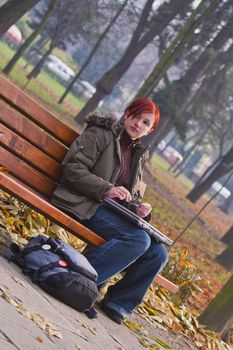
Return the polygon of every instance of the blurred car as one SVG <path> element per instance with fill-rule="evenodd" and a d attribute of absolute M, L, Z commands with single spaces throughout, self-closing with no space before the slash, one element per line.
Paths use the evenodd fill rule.
<path fill-rule="evenodd" d="M 65 82 L 69 81 L 71 78 L 75 76 L 75 72 L 65 63 L 57 57 L 54 55 L 49 55 L 48 60 L 46 61 L 44 65 L 44 69 L 48 71 L 53 73 L 60 81 Z"/>
<path fill-rule="evenodd" d="M 163 151 L 166 147 L 166 142 L 163 140 L 161 140 L 158 145 L 157 148 L 159 151 Z"/>
<path fill-rule="evenodd" d="M 168 163 L 174 165 L 180 163 L 183 159 L 183 157 L 177 150 L 170 146 L 167 146 L 163 151 L 162 155 L 165 160 L 167 160 Z"/>
<path fill-rule="evenodd" d="M 221 184 L 220 182 L 216 181 L 211 185 L 211 187 L 208 191 L 208 193 L 212 196 L 216 194 L 216 192 L 218 192 L 217 197 L 216 196 L 215 200 L 219 206 L 220 205 L 223 204 L 223 203 L 227 198 L 231 196 L 231 191 Z"/>
<path fill-rule="evenodd" d="M 78 80 L 74 85 L 72 90 L 81 97 L 85 99 L 89 99 L 93 96 L 96 91 L 96 88 L 91 84 L 87 81 L 83 80 Z"/>
<path fill-rule="evenodd" d="M 6 31 L 5 36 L 8 42 L 13 45 L 17 45 L 21 44 L 23 39 L 22 34 L 20 30 L 16 25 L 13 25 Z"/>

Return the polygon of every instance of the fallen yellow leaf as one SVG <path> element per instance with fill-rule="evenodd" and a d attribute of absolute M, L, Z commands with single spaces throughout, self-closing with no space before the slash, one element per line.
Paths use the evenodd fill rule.
<path fill-rule="evenodd" d="M 43 339 L 41 336 L 37 336 L 36 339 L 38 342 L 43 343 L 44 340 Z"/>

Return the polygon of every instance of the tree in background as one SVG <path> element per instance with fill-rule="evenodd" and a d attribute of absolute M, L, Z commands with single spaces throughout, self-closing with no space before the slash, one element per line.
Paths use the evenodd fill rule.
<path fill-rule="evenodd" d="M 102 42 L 112 27 L 115 23 L 118 18 L 125 7 L 128 1 L 129 0 L 125 0 L 115 15 L 106 27 L 95 44 L 87 58 L 77 74 L 76 75 L 71 81 L 68 85 L 65 91 L 58 101 L 60 103 L 62 103 L 67 95 L 71 90 L 73 86 L 78 79 L 80 77 L 84 70 L 88 65 L 94 55 Z"/>
<path fill-rule="evenodd" d="M 233 269 L 233 243 L 231 243 L 221 254 L 216 257 L 216 261 L 227 269 L 227 270 L 232 271 Z"/>
<path fill-rule="evenodd" d="M 207 307 L 205 311 L 200 315 L 199 320 L 200 323 L 206 325 L 208 328 L 221 334 L 223 340 L 228 340 L 229 331 L 233 323 L 233 275 L 226 284 L 214 299 L 210 303 Z"/>
<path fill-rule="evenodd" d="M 117 2 L 115 1 L 109 5 L 105 1 L 95 0 L 69 0 L 69 2 L 62 0 L 58 0 L 57 5 L 45 27 L 38 41 L 35 46 L 41 53 L 45 57 L 41 57 L 41 59 L 36 65 L 33 70 L 28 76 L 30 78 L 37 76 L 46 60 L 53 50 L 58 47 L 62 50 L 68 51 L 70 54 L 74 52 L 75 48 L 82 38 L 85 38 L 85 42 L 92 46 L 93 39 L 96 35 L 99 26 L 105 25 L 106 21 L 106 15 L 109 15 Z M 31 19 L 30 26 L 35 27 L 41 21 L 44 13 L 43 1 L 31 14 Z"/>
<path fill-rule="evenodd" d="M 170 66 L 175 63 L 176 60 L 179 56 L 184 47 L 192 38 L 196 29 L 216 8 L 218 4 L 217 0 L 208 1 L 202 0 L 196 9 L 192 11 L 190 16 L 186 22 L 180 29 L 175 37 L 170 44 L 162 54 L 157 65 L 156 65 L 151 73 L 137 93 L 135 99 L 143 96 L 150 96 L 151 94 Z"/>
<path fill-rule="evenodd" d="M 15 54 L 2 71 L 6 74 L 9 74 L 15 65 L 32 43 L 34 40 L 39 34 L 43 29 L 50 15 L 54 8 L 57 1 L 58 0 L 51 0 L 48 7 L 47 11 L 44 14 L 41 21 L 34 31 L 31 34 L 19 48 Z"/>
<path fill-rule="evenodd" d="M 233 116 L 231 112 L 232 81 L 233 77 L 231 73 L 231 67 L 233 56 L 233 45 L 216 57 L 205 72 L 205 76 L 194 95 L 189 102 L 189 107 L 186 107 L 185 115 L 188 122 L 188 131 L 189 139 L 184 143 L 191 145 L 184 150 L 183 157 L 183 161 L 176 167 L 173 170 L 178 176 L 185 168 L 195 148 L 203 147 L 207 149 L 210 148 L 214 149 L 214 155 L 215 161 L 198 180 L 196 184 L 201 182 L 211 171 L 224 154 L 229 148 L 232 143 L 233 120 Z M 229 203 L 231 202 L 229 197 Z"/>
<path fill-rule="evenodd" d="M 229 245 L 229 244 L 233 243 L 233 224 L 221 239 L 222 243 L 223 241 L 224 243 Z M 231 197 L 233 195 L 232 193 Z"/>
<path fill-rule="evenodd" d="M 62 21 L 63 17 L 63 8 L 64 4 L 60 1 L 57 6 L 56 10 L 55 20 L 53 17 L 53 26 L 55 21 L 55 27 L 53 27 L 53 31 L 51 35 L 48 48 L 39 61 L 32 70 L 27 76 L 28 80 L 28 81 L 27 85 L 31 79 L 36 77 L 40 72 L 44 64 L 54 48 L 59 45 L 60 34 L 63 30 L 63 28 L 64 22 Z"/>
<path fill-rule="evenodd" d="M 27 76 L 28 82 L 39 74 L 44 64 L 53 50 L 57 47 L 64 49 L 69 41 L 70 37 L 73 33 L 77 34 L 82 26 L 82 22 L 81 17 L 85 18 L 87 14 L 86 3 L 84 0 L 70 0 L 69 7 L 67 7 L 67 3 L 62 0 L 59 0 L 55 7 L 55 11 L 52 12 L 52 17 L 47 25 L 44 30 L 47 34 L 49 38 L 48 42 L 48 46 L 43 54 L 41 58 L 31 71 Z M 44 38 L 44 34 L 42 33 L 42 34 Z M 80 17 L 80 21 L 78 20 Z"/>
<path fill-rule="evenodd" d="M 157 145 L 168 133 L 174 126 L 181 137 L 184 138 L 188 125 L 188 121 L 194 117 L 193 110 L 198 106 L 205 108 L 207 105 L 205 100 L 201 102 L 196 99 L 194 103 L 193 97 L 204 80 L 212 70 L 214 65 L 216 65 L 217 58 L 222 56 L 226 46 L 233 33 L 231 22 L 231 18 L 233 10 L 233 6 L 229 3 L 229 16 L 222 26 L 217 25 L 215 36 L 211 33 L 207 39 L 206 37 L 207 43 L 197 57 L 196 55 L 193 60 L 180 78 L 171 82 L 168 85 L 152 94 L 152 98 L 159 104 L 162 116 L 156 139 L 151 134 L 151 153 L 155 149 Z M 231 49 L 230 47 L 226 56 L 231 58 Z M 214 81 L 214 85 L 211 86 L 212 90 L 216 87 L 216 81 Z M 203 118 L 203 110 L 199 111 L 202 120 Z M 207 107 L 205 114 L 210 114 Z M 224 61 L 224 65 L 229 64 Z M 191 106 L 195 106 L 192 111 Z M 214 103 L 216 107 L 216 100 Z M 227 68 L 229 70 L 231 66 Z M 213 14 L 215 17 L 216 13 Z M 199 95 L 201 98 L 202 94 Z"/>
<path fill-rule="evenodd" d="M 21 1 L 17 0 L 8 0 L 4 5 L 0 7 L 0 36 L 2 35 L 15 23 L 27 12 L 39 2 L 41 0 L 25 0 Z"/>
<path fill-rule="evenodd" d="M 233 205 L 233 191 L 230 196 L 222 203 L 220 207 L 222 211 L 224 211 L 226 213 L 230 213 L 231 209 Z M 233 239 L 233 231 L 232 233 L 232 241 Z"/>
<path fill-rule="evenodd" d="M 224 155 L 232 146 L 232 141 L 233 121 L 231 97 L 233 92 L 232 89 L 232 82 L 233 76 L 231 72 L 231 67 L 233 56 L 233 46 L 231 45 L 227 50 L 217 57 L 217 59 L 209 66 L 208 70 L 210 73 L 203 81 L 190 104 L 192 104 L 191 111 L 194 118 L 197 113 L 196 119 L 203 131 L 205 129 L 205 121 L 209 126 L 202 140 L 201 144 L 206 148 L 213 149 L 214 151 L 213 163 L 207 168 L 199 178 L 195 185 L 195 189 L 207 178 L 221 161 Z"/>
<path fill-rule="evenodd" d="M 156 14 L 153 13 L 152 8 L 154 0 L 147 0 L 141 12 L 139 20 L 126 51 L 118 62 L 100 78 L 96 84 L 96 92 L 83 108 L 78 114 L 75 119 L 79 124 L 83 124 L 85 120 L 85 116 L 95 108 L 105 95 L 110 94 L 112 90 L 117 83 L 128 69 L 135 58 L 153 39 L 163 31 L 172 19 L 179 14 L 185 14 L 190 5 L 187 1 L 179 0 L 180 1 L 175 0 L 168 2 L 162 4 L 156 12 Z"/>
<path fill-rule="evenodd" d="M 230 147 L 224 155 L 219 157 L 219 158 L 215 163 L 211 170 L 207 169 L 206 173 L 205 174 L 200 181 L 198 181 L 191 191 L 188 193 L 187 198 L 193 203 L 195 203 L 210 187 L 214 182 L 218 180 L 225 175 L 230 174 L 229 179 L 233 170 L 233 147 Z M 226 108 L 226 112 L 231 113 L 231 108 L 229 109 L 228 107 L 228 112 Z M 231 100 L 231 97 L 228 98 Z"/>
<path fill-rule="evenodd" d="M 120 60 L 126 49 L 138 22 L 138 19 L 141 12 L 142 5 L 146 0 L 129 0 L 112 28 L 107 34 L 93 57 L 86 68 L 81 75 L 81 79 L 86 80 L 95 86 L 97 81 L 102 77 L 104 73 L 110 69 L 114 64 Z M 95 16 L 91 28 L 89 24 L 83 26 L 83 30 L 80 34 L 78 39 L 74 43 L 72 56 L 80 68 L 83 66 L 93 48 L 109 22 L 116 14 L 123 1 L 113 0 L 110 3 L 102 0 L 101 4 L 106 3 L 105 7 L 99 6 L 98 15 Z M 116 85 L 110 95 L 107 95 L 105 99 L 105 108 L 118 109 L 118 106 L 122 106 L 121 100 L 125 100 L 127 94 L 133 88 L 133 92 L 145 75 L 145 68 L 148 69 L 147 61 L 154 61 L 154 45 L 149 46 L 150 54 L 141 56 L 139 62 L 132 65 L 132 70 L 127 71 L 130 78 L 128 80 L 125 74 L 120 83 Z"/>

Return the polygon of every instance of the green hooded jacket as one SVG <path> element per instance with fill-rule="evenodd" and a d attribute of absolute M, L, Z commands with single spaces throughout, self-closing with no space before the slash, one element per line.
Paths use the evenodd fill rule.
<path fill-rule="evenodd" d="M 120 170 L 121 164 L 120 138 L 124 129 L 123 124 L 115 121 L 111 118 L 100 117 L 92 114 L 87 121 L 87 128 L 73 143 L 62 163 L 62 176 L 59 184 L 53 193 L 52 202 L 57 207 L 75 217 L 79 220 L 86 220 L 94 215 L 101 202 L 104 193 L 114 185 Z M 133 149 L 131 178 L 130 179 L 130 185 L 128 189 L 131 193 L 134 199 L 142 197 L 140 193 L 140 184 L 142 180 L 144 165 L 148 154 L 147 149 L 140 143 L 136 143 Z"/>

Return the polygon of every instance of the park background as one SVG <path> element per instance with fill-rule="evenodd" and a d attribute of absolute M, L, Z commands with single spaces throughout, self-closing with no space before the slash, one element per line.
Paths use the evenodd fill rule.
<path fill-rule="evenodd" d="M 159 104 L 161 111 L 161 123 L 155 135 L 146 141 L 152 143 L 150 160 L 147 166 L 146 179 L 148 186 L 145 197 L 153 204 L 153 224 L 176 240 L 171 252 L 170 263 L 164 272 L 165 276 L 180 285 L 180 294 L 173 297 L 153 286 L 144 305 L 138 310 L 150 321 L 184 333 L 193 338 L 201 346 L 211 349 L 223 346 L 217 334 L 205 332 L 198 322 L 198 318 L 211 329 L 217 331 L 226 342 L 231 343 L 231 331 L 233 320 L 233 245 L 232 214 L 233 191 L 232 94 L 232 20 L 233 6 L 231 1 L 113 1 L 74 1 L 70 0 L 25 1 L 18 6 L 19 1 L 1 1 L 0 14 L 0 68 L 11 80 L 69 124 L 81 131 L 84 126 L 84 117 L 95 108 L 102 114 L 112 113 L 116 118 L 120 118 L 123 110 L 132 99 L 139 96 L 149 96 Z M 0 223 L 18 242 L 46 229 L 46 222 L 42 217 L 31 211 L 22 214 L 21 204 L 3 194 Z M 55 225 L 51 225 L 51 233 L 61 235 L 75 245 L 79 244 Z M 165 310 L 170 309 L 170 315 L 156 308 L 159 299 Z"/>

